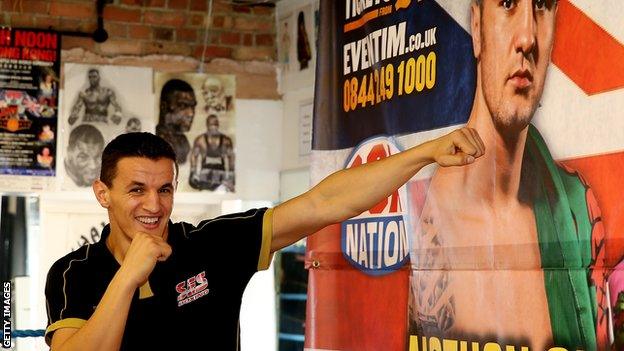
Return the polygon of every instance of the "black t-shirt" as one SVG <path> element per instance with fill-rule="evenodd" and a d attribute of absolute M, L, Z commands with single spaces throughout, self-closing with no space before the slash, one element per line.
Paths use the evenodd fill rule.
<path fill-rule="evenodd" d="M 255 209 L 242 213 L 232 214 L 201 222 L 197 227 L 187 223 L 169 223 L 168 243 L 172 246 L 172 254 L 166 261 L 157 263 L 146 284 L 136 291 L 132 300 L 123 338 L 121 350 L 237 350 L 239 345 L 239 313 L 242 294 L 251 276 L 258 270 L 268 268 L 270 261 L 270 250 L 272 231 L 272 210 Z M 98 243 L 85 246 L 58 260 L 49 270 L 46 286 L 46 295 L 48 314 L 48 327 L 46 331 L 46 342 L 50 343 L 53 332 L 61 328 L 80 328 L 91 316 L 117 270 L 119 265 L 104 243 L 111 230 L 106 226 Z"/>

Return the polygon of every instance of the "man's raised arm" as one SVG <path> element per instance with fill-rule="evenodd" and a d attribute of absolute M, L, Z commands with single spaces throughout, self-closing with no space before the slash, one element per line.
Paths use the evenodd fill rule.
<path fill-rule="evenodd" d="M 472 163 L 477 158 L 484 154 L 485 146 L 475 130 L 470 128 L 461 128 L 441 137 L 419 145 L 387 158 L 360 166 L 339 171 L 330 175 L 309 191 L 276 207 L 273 213 L 273 233 L 271 252 L 281 249 L 331 224 L 337 223 L 358 215 L 367 210 L 386 197 L 405 183 L 421 169 L 428 164 L 435 162 L 442 166 L 460 166 Z"/>

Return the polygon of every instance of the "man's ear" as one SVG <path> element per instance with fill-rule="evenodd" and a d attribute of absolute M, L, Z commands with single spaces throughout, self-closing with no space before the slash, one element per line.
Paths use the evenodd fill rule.
<path fill-rule="evenodd" d="M 110 200 L 109 189 L 107 185 L 100 180 L 98 179 L 93 182 L 92 187 L 97 200 L 103 208 L 109 209 L 108 208 L 110 204 Z"/>
<path fill-rule="evenodd" d="M 481 21 L 480 16 L 481 18 L 481 11 L 480 7 L 476 2 L 472 1 L 471 6 L 471 28 L 472 40 L 474 56 L 478 61 L 480 57 L 481 49 L 482 45 L 481 40 L 481 26 L 480 28 Z"/>

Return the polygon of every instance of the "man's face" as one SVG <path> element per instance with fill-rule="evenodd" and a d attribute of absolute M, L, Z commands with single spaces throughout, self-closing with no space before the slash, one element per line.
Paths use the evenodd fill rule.
<path fill-rule="evenodd" d="M 517 132 L 525 128 L 531 120 L 542 94 L 548 65 L 550 60 L 554 35 L 556 4 L 554 0 L 484 0 L 481 11 L 477 5 L 473 5 L 473 43 L 481 75 L 482 88 L 487 106 L 492 115 L 495 125 L 499 131 Z"/>
<path fill-rule="evenodd" d="M 75 177 L 80 186 L 92 185 L 90 184 L 99 177 L 101 161 L 101 154 L 103 147 L 103 145 L 99 143 L 94 143 L 81 140 L 78 140 L 73 148 L 68 148 L 67 153 L 67 161 L 69 169 Z"/>
<path fill-rule="evenodd" d="M 202 93 L 203 97 L 207 102 L 212 100 L 221 96 L 223 88 L 222 87 L 221 81 L 216 78 L 207 78 L 202 87 Z"/>
<path fill-rule="evenodd" d="M 218 134 L 219 132 L 219 122 L 217 117 L 208 117 L 207 120 L 206 124 L 208 133 L 211 134 Z"/>
<path fill-rule="evenodd" d="M 171 95 L 168 102 L 168 110 L 166 116 L 166 123 L 180 132 L 187 132 L 190 130 L 194 115 L 196 103 L 195 97 L 192 92 L 175 91 Z"/>
<path fill-rule="evenodd" d="M 155 161 L 147 158 L 139 157 L 127 157 L 119 160 L 116 167 L 116 175 L 108 191 L 108 207 L 111 231 L 122 235 L 131 240 L 139 232 L 160 236 L 164 234 L 172 211 L 175 186 L 175 169 L 174 162 L 166 158 L 161 158 Z"/>
<path fill-rule="evenodd" d="M 99 83 L 99 78 L 100 80 L 99 73 L 96 71 L 91 71 L 88 73 L 88 77 L 89 83 L 91 86 L 97 86 Z"/>

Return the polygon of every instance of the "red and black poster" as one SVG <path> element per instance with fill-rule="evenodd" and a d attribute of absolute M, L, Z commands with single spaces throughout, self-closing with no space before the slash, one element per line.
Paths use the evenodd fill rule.
<path fill-rule="evenodd" d="M 51 177 L 56 175 L 56 146 L 57 134 L 58 90 L 60 70 L 60 36 L 57 32 L 4 27 L 0 29 L 0 175 L 37 176 Z"/>

